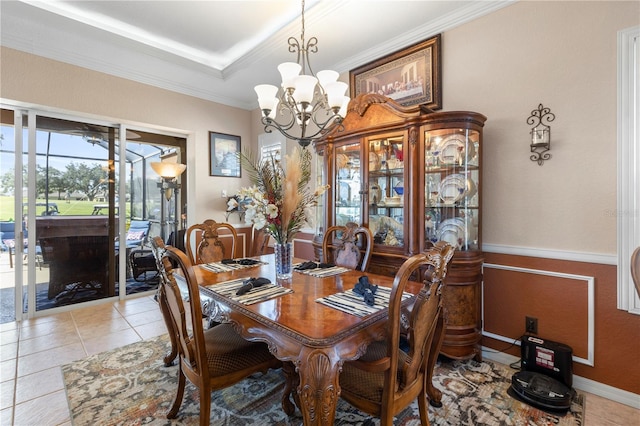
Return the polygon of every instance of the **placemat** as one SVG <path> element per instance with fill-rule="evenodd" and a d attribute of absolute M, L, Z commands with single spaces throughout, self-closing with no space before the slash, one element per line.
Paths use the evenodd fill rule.
<path fill-rule="evenodd" d="M 292 269 L 296 272 L 320 278 L 341 274 L 350 270 L 350 269 L 343 267 L 337 266 L 326 268 L 320 268 L 304 270 L 300 270 Z"/>
<path fill-rule="evenodd" d="M 268 263 L 261 261 L 257 261 L 257 263 L 252 265 L 232 264 L 225 264 L 220 262 L 216 262 L 201 264 L 199 266 L 203 267 L 213 272 L 219 273 L 220 272 L 227 272 L 236 270 L 249 268 L 259 266 Z M 238 260 L 244 260 L 242 259 L 235 259 Z"/>
<path fill-rule="evenodd" d="M 374 305 L 370 306 L 365 303 L 363 297 L 350 290 L 317 299 L 315 301 L 330 307 L 356 316 L 363 317 L 374 313 L 382 309 L 388 309 L 390 297 L 391 288 L 379 286 L 374 296 Z M 409 293 L 404 293 L 401 299 L 406 300 L 414 296 Z"/>
<path fill-rule="evenodd" d="M 206 286 L 208 289 L 221 295 L 243 304 L 248 305 L 264 301 L 294 292 L 292 289 L 282 287 L 276 284 L 271 283 L 252 289 L 248 292 L 242 295 L 236 295 L 237 290 L 244 285 L 244 279 L 237 279 Z"/>

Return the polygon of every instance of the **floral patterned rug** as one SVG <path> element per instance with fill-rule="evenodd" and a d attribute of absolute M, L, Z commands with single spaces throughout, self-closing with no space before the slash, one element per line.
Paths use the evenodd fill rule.
<path fill-rule="evenodd" d="M 177 366 L 165 367 L 161 361 L 169 346 L 167 335 L 85 358 L 62 367 L 72 422 L 76 426 L 93 425 L 197 425 L 199 412 L 198 391 L 189 383 L 177 420 L 166 420 L 166 413 L 173 400 L 177 386 Z M 435 384 L 443 393 L 443 406 L 439 408 L 430 407 L 430 420 L 432 425 L 544 425 L 579 426 L 583 425 L 584 395 L 578 392 L 569 411 L 563 415 L 550 414 L 518 401 L 507 394 L 513 370 L 503 365 L 485 361 L 480 363 L 471 361 L 438 361 L 435 373 Z M 302 419 L 298 410 L 291 418 L 282 412 L 280 401 L 284 380 L 283 372 L 278 370 L 253 376 L 232 387 L 212 393 L 211 425 L 302 425 Z M 380 425 L 378 421 L 340 400 L 336 414 L 335 425 Z M 420 425 L 416 401 L 396 417 L 395 425 Z"/>

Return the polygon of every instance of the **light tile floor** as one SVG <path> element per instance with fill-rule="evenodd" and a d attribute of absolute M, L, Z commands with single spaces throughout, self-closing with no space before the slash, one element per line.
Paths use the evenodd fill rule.
<path fill-rule="evenodd" d="M 159 308 L 152 295 L 96 306 L 19 322 L 0 324 L 0 425 L 34 426 L 67 425 L 71 424 L 60 366 L 85 357 L 159 335 L 164 334 L 166 330 Z M 585 425 L 589 426 L 640 425 L 640 410 L 587 393 Z"/>

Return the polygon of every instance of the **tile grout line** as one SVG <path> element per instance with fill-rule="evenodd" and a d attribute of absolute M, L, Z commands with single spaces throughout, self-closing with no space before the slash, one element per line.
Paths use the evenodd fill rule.
<path fill-rule="evenodd" d="M 13 393 L 12 402 L 11 421 L 11 425 L 15 424 L 16 406 L 17 389 L 18 375 L 18 365 L 20 357 L 19 356 L 20 345 L 21 341 L 22 327 L 18 325 L 17 330 L 18 334 L 17 341 L 16 353 L 15 354 L 16 358 L 14 376 Z"/>

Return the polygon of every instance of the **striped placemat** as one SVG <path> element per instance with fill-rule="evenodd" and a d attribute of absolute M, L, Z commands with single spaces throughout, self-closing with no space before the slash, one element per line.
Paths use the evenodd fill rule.
<path fill-rule="evenodd" d="M 362 296 L 350 290 L 317 299 L 315 301 L 330 307 L 359 317 L 363 317 L 374 313 L 382 309 L 388 309 L 390 297 L 391 288 L 379 286 L 374 296 L 374 305 L 370 306 L 365 303 Z M 414 296 L 409 292 L 402 295 L 403 301 Z"/>
<path fill-rule="evenodd" d="M 350 270 L 350 269 L 343 267 L 337 266 L 326 268 L 319 268 L 304 270 L 300 270 L 292 269 L 296 272 L 320 278 L 341 274 Z"/>
<path fill-rule="evenodd" d="M 232 280 L 205 286 L 210 290 L 240 303 L 248 305 L 264 301 L 284 295 L 293 292 L 293 289 L 285 288 L 273 283 L 266 284 L 256 288 L 251 289 L 250 291 L 242 295 L 236 295 L 237 290 L 244 285 L 245 278 Z"/>
<path fill-rule="evenodd" d="M 227 264 L 220 262 L 215 262 L 202 264 L 198 265 L 213 272 L 219 273 L 222 272 L 228 272 L 236 270 L 249 268 L 266 264 L 266 262 L 258 261 L 258 263 L 252 265 L 232 264 Z M 235 259 L 238 260 L 243 260 L 241 259 Z"/>

